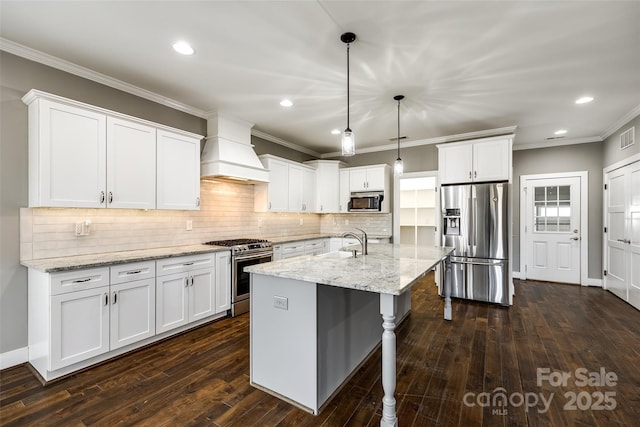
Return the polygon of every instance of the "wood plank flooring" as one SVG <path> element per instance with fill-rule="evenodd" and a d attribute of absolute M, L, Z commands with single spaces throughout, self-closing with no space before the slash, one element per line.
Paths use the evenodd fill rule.
<path fill-rule="evenodd" d="M 603 289 L 538 282 L 516 282 L 515 304 L 511 308 L 454 300 L 453 322 L 442 321 L 443 303 L 437 295 L 432 276 L 428 276 L 412 289 L 412 313 L 397 331 L 397 407 L 400 426 L 638 426 L 640 406 L 640 312 Z M 0 371 L 0 426 L 16 426 L 374 426 L 380 423 L 382 391 L 380 376 L 381 357 L 379 349 L 317 418 L 248 385 L 249 315 L 223 319 L 43 387 L 24 365 Z M 617 376 L 616 385 L 580 385 L 577 368 L 599 374 L 601 367 Z M 538 380 L 537 370 L 571 374 L 565 385 Z M 541 395 L 550 402 L 548 411 L 539 399 Z M 506 406 L 501 406 L 500 391 L 507 397 Z M 529 409 L 522 399 L 531 401 Z"/>

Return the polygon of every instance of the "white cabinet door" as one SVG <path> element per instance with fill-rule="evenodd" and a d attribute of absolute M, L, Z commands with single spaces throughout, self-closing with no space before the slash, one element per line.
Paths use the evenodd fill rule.
<path fill-rule="evenodd" d="M 107 352 L 109 348 L 109 287 L 97 288 L 50 296 L 51 307 L 49 365 L 48 370 L 53 371 Z"/>
<path fill-rule="evenodd" d="M 355 169 L 350 170 L 349 177 L 349 188 L 350 192 L 356 192 L 367 191 L 367 176 L 366 169 Z"/>
<path fill-rule="evenodd" d="M 385 173 L 385 166 L 374 166 L 366 169 L 366 173 L 367 191 L 384 191 L 385 189 L 386 178 Z"/>
<path fill-rule="evenodd" d="M 272 257 L 273 261 L 281 260 L 283 255 L 283 250 L 282 252 L 283 246 L 284 245 L 274 245 L 273 248 L 273 255 Z"/>
<path fill-rule="evenodd" d="M 440 184 L 455 183 L 462 183 L 471 182 L 473 178 L 473 149 L 471 144 L 438 147 L 439 162 L 438 167 L 440 180 Z"/>
<path fill-rule="evenodd" d="M 198 210 L 200 205 L 200 143 L 198 139 L 162 130 L 157 130 L 157 209 Z"/>
<path fill-rule="evenodd" d="M 316 208 L 315 206 L 316 190 L 315 186 L 316 184 L 316 171 L 310 168 L 304 167 L 302 170 L 302 212 L 315 212 Z"/>
<path fill-rule="evenodd" d="M 229 251 L 216 252 L 216 272 L 215 295 L 216 313 L 220 313 L 230 309 L 231 307 L 231 255 Z"/>
<path fill-rule="evenodd" d="M 255 186 L 256 196 L 256 205 L 255 207 L 257 211 L 286 212 L 288 209 L 289 164 L 283 161 L 271 158 L 262 159 L 264 165 L 269 171 L 269 178 L 270 182 L 267 184 L 259 184 Z"/>
<path fill-rule="evenodd" d="M 289 165 L 288 170 L 288 210 L 291 212 L 299 212 L 303 211 L 303 169 L 301 166 L 293 165 Z"/>
<path fill-rule="evenodd" d="M 337 165 L 333 166 L 320 165 L 316 171 L 316 201 L 315 211 L 321 213 L 334 213 L 340 211 L 340 172 Z"/>
<path fill-rule="evenodd" d="M 348 206 L 350 199 L 350 174 L 349 170 L 341 170 L 339 176 L 339 212 L 348 212 Z"/>
<path fill-rule="evenodd" d="M 153 279 L 145 279 L 110 286 L 110 306 L 110 349 L 113 350 L 155 335 L 155 283 Z"/>
<path fill-rule="evenodd" d="M 473 181 L 492 181 L 509 180 L 510 171 L 509 170 L 509 158 L 511 154 L 511 148 L 509 139 L 502 140 L 490 141 L 479 143 L 473 145 Z"/>
<path fill-rule="evenodd" d="M 153 127 L 113 117 L 107 117 L 107 207 L 119 208 L 155 209 L 156 205 L 156 129 Z"/>
<path fill-rule="evenodd" d="M 189 312 L 188 287 L 189 283 L 187 274 L 181 273 L 177 273 L 156 278 L 156 333 L 161 333 L 189 323 Z"/>
<path fill-rule="evenodd" d="M 29 105 L 29 149 L 30 153 L 29 178 L 29 206 L 74 207 L 96 208 L 105 206 L 106 172 L 106 115 L 42 99 Z"/>
<path fill-rule="evenodd" d="M 191 322 L 208 317 L 216 313 L 216 303 L 215 299 L 216 289 L 216 283 L 215 269 L 203 269 L 194 271 L 190 273 L 188 278 L 189 284 L 189 322 Z"/>

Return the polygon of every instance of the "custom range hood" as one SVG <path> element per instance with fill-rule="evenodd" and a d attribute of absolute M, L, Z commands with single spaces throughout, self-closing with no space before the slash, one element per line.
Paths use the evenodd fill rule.
<path fill-rule="evenodd" d="M 254 151 L 251 142 L 251 129 L 253 125 L 244 121 L 214 112 L 207 116 L 207 135 L 205 145 L 201 157 L 201 178 L 208 178 L 223 179 L 246 183 L 269 182 L 269 172 L 264 167 Z"/>

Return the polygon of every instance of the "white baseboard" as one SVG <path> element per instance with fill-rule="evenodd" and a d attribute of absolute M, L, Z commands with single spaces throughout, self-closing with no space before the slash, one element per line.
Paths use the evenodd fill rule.
<path fill-rule="evenodd" d="M 586 282 L 582 284 L 584 286 L 603 287 L 603 280 L 601 279 L 587 278 Z"/>
<path fill-rule="evenodd" d="M 21 348 L 0 354 L 0 370 L 15 366 L 24 363 L 28 361 L 28 347 L 23 347 L 25 348 Z"/>
<path fill-rule="evenodd" d="M 512 273 L 512 277 L 515 279 L 519 279 L 521 278 L 520 273 L 519 271 L 513 271 Z"/>

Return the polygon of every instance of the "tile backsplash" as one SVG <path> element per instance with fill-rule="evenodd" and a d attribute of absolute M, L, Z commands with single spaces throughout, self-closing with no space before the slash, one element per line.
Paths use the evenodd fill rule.
<path fill-rule="evenodd" d="M 202 243 L 206 241 L 241 237 L 264 238 L 320 233 L 338 234 L 356 227 L 362 228 L 372 235 L 391 235 L 391 214 L 329 214 L 287 213 L 254 213 L 254 186 L 225 182 L 201 181 L 201 206 L 199 211 L 112 209 L 41 208 L 22 208 L 20 216 L 21 259 L 26 260 L 152 248 Z M 86 236 L 75 236 L 75 223 L 90 220 L 90 233 Z M 192 221 L 192 231 L 187 231 L 187 221 Z"/>

